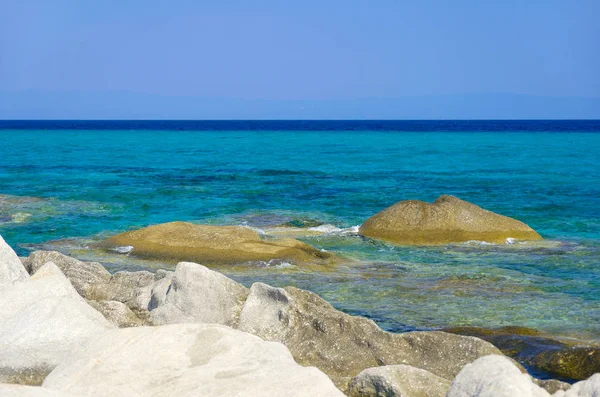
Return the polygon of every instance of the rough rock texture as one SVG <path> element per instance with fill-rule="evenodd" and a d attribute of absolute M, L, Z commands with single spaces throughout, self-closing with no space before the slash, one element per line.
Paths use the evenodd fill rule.
<path fill-rule="evenodd" d="M 19 385 L 17 384 L 4 384 L 0 383 L 0 396 L 5 397 L 78 397 L 72 394 L 60 391 L 40 387 Z"/>
<path fill-rule="evenodd" d="M 497 347 L 505 354 L 511 357 L 533 369 L 538 373 L 569 380 L 583 380 L 600 371 L 600 347 L 591 347 L 572 346 L 566 341 L 562 341 L 546 337 L 539 331 L 523 327 L 506 327 L 491 329 L 476 327 L 453 327 L 444 329 L 443 331 L 463 335 L 474 336 L 488 341 Z M 552 392 L 553 388 L 560 385 L 554 381 L 553 387 L 548 381 L 546 389 Z"/>
<path fill-rule="evenodd" d="M 560 391 L 553 395 L 553 397 L 600 397 L 600 373 L 594 375 L 587 380 L 575 383 L 569 390 L 565 391 Z"/>
<path fill-rule="evenodd" d="M 549 393 L 533 383 L 529 375 L 522 373 L 508 358 L 501 356 L 494 355 L 480 358 L 463 368 L 453 381 L 446 397 L 550 397 Z"/>
<path fill-rule="evenodd" d="M 439 377 L 427 371 L 407 365 L 392 365 L 365 369 L 351 380 L 349 387 L 349 397 L 445 397 L 446 393 L 450 387 L 451 381 Z"/>
<path fill-rule="evenodd" d="M 30 254 L 26 261 L 25 265 L 29 273 L 33 274 L 48 262 L 53 262 L 60 268 L 62 272 L 69 280 L 73 286 L 82 297 L 90 300 L 90 291 L 95 285 L 107 283 L 112 275 L 98 262 L 83 262 L 55 251 L 35 251 Z"/>
<path fill-rule="evenodd" d="M 381 365 L 404 364 L 427 370 L 440 377 L 451 380 L 465 364 L 485 355 L 502 353 L 496 348 L 483 340 L 440 332 L 416 332 L 401 334 L 393 334 L 382 331 L 373 321 L 364 318 L 351 316 L 336 310 L 328 303 L 313 293 L 292 287 L 274 288 L 262 283 L 254 283 L 240 315 L 238 329 L 257 335 L 266 340 L 279 341 L 287 346 L 299 364 L 316 366 L 329 375 L 341 389 L 346 389 L 349 380 L 364 369 Z"/>
<path fill-rule="evenodd" d="M 326 375 L 315 368 L 304 368 L 295 363 L 288 350 L 281 344 L 264 341 L 254 336 L 221 325 L 205 324 L 177 324 L 168 326 L 126 328 L 104 334 L 74 352 L 69 360 L 55 369 L 44 381 L 43 386 L 54 389 L 91 397 L 189 396 L 220 397 L 284 396 L 289 397 L 343 397 Z"/>
<path fill-rule="evenodd" d="M 15 283 L 25 281 L 30 277 L 21 262 L 19 258 L 9 245 L 5 242 L 1 235 L 0 238 L 0 290 Z"/>
<path fill-rule="evenodd" d="M 600 348 L 596 347 L 566 347 L 560 350 L 545 351 L 532 358 L 531 363 L 536 367 L 556 377 L 563 378 L 581 380 L 586 379 L 596 373 L 600 373 Z"/>
<path fill-rule="evenodd" d="M 532 378 L 533 383 L 534 383 L 548 392 L 548 393 L 553 394 L 559 391 L 565 391 L 571 389 L 571 384 L 554 379 L 546 379 L 542 380 L 540 379 Z"/>
<path fill-rule="evenodd" d="M 524 223 L 483 209 L 475 205 L 452 196 L 442 195 L 432 204 L 415 200 L 401 201 L 367 219 L 359 229 L 359 233 L 365 236 L 389 241 L 395 243 L 413 245 L 422 245 L 443 244 L 473 240 L 485 241 L 495 243 L 505 243 L 507 238 L 513 238 L 519 240 L 541 240 L 540 235 Z"/>
<path fill-rule="evenodd" d="M 121 271 L 113 274 L 108 282 L 103 284 L 96 284 L 91 290 L 89 299 L 99 301 L 104 300 L 121 302 L 125 304 L 136 313 L 147 311 L 151 296 L 152 287 L 156 279 L 156 275 L 147 271 L 130 272 L 126 271 Z"/>
<path fill-rule="evenodd" d="M 333 254 L 321 251 L 294 239 L 283 239 L 263 240 L 257 232 L 248 228 L 232 226 L 215 226 L 199 225 L 183 222 L 170 222 L 119 234 L 108 239 L 101 243 L 100 247 L 111 249 L 121 246 L 130 246 L 134 247 L 132 254 L 140 257 L 176 261 L 190 261 L 211 264 L 231 264 L 252 261 L 268 261 L 272 259 L 288 260 L 300 263 L 318 263 L 325 264 L 333 262 L 337 259 Z"/>
<path fill-rule="evenodd" d="M 156 282 L 152 285 L 151 296 L 149 304 L 148 310 L 153 310 L 165 303 L 167 293 L 171 285 L 174 275 L 174 271 L 166 271 L 160 268 L 155 275 Z"/>
<path fill-rule="evenodd" d="M 72 348 L 114 327 L 97 311 L 92 308 L 78 294 L 57 266 L 50 262 L 37 271 L 27 282 L 18 283 L 0 292 L 0 382 L 32 384 L 39 384 L 45 375 L 68 356 Z"/>
<path fill-rule="evenodd" d="M 132 327 L 144 325 L 144 321 L 135 315 L 132 310 L 128 308 L 125 304 L 117 301 L 88 301 L 88 304 L 101 313 L 110 322 L 119 328 Z"/>
<path fill-rule="evenodd" d="M 153 324 L 157 325 L 179 323 L 213 323 L 231 326 L 236 325 L 244 302 L 249 292 L 247 288 L 223 275 L 198 264 L 189 262 L 180 262 L 177 266 L 163 304 L 157 303 L 158 307 L 150 312 L 150 316 Z"/>

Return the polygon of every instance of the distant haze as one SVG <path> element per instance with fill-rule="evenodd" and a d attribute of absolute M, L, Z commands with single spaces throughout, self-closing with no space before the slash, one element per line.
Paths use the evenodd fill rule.
<path fill-rule="evenodd" d="M 288 2 L 274 1 L 151 1 L 97 2 L 74 0 L 3 0 L 0 30 L 0 119 L 483 119 L 600 118 L 600 3 L 596 0 L 542 0 L 489 2 L 473 0 L 439 1 L 344 0 Z"/>

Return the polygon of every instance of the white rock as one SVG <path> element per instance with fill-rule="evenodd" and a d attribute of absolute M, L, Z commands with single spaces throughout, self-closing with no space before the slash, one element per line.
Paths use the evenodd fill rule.
<path fill-rule="evenodd" d="M 107 320 L 116 326 L 120 328 L 140 326 L 144 324 L 143 320 L 136 316 L 124 303 L 116 301 L 88 301 L 88 304 L 101 313 L 102 313 Z"/>
<path fill-rule="evenodd" d="M 450 385 L 450 381 L 439 377 L 425 370 L 406 365 L 390 365 L 365 369 L 351 380 L 349 387 L 349 397 L 445 397 Z"/>
<path fill-rule="evenodd" d="M 176 324 L 167 326 L 128 328 L 108 332 L 90 342 L 73 353 L 69 360 L 57 367 L 44 381 L 43 387 L 59 390 L 91 397 L 140 397 L 144 396 L 213 397 L 267 397 L 272 396 L 301 397 L 343 397 L 342 393 L 336 389 L 330 379 L 316 368 L 299 366 L 285 347 L 278 343 L 266 342 L 259 338 L 221 325 L 209 324 Z"/>
<path fill-rule="evenodd" d="M 114 327 L 97 311 L 88 305 L 75 290 L 69 281 L 55 264 L 49 262 L 41 268 L 26 282 L 16 284 L 0 292 L 0 382 L 39 384 L 45 375 L 66 358 L 74 347 Z"/>
<path fill-rule="evenodd" d="M 20 259 L 8 244 L 4 240 L 0 235 L 0 290 L 15 283 L 27 280 L 29 276 Z"/>
<path fill-rule="evenodd" d="M 163 304 L 160 304 L 160 299 L 155 300 L 158 307 L 150 312 L 152 322 L 157 325 L 179 323 L 212 323 L 232 326 L 236 325 L 244 302 L 249 292 L 247 288 L 221 274 L 196 263 L 186 262 L 180 262 L 177 266 Z"/>
<path fill-rule="evenodd" d="M 15 384 L 6 384 L 0 383 L 0 396 L 5 397 L 78 397 L 72 394 L 41 387 L 19 385 Z"/>
<path fill-rule="evenodd" d="M 540 387 L 534 384 L 529 375 L 521 372 L 509 359 L 503 356 L 495 355 L 491 355 L 477 359 L 473 363 L 465 365 L 453 381 L 447 396 L 449 397 L 550 397 L 549 393 Z"/>
<path fill-rule="evenodd" d="M 113 274 L 107 283 L 94 285 L 87 297 L 88 299 L 93 300 L 102 301 L 101 300 L 122 302 L 135 312 L 147 311 L 150 300 L 151 290 L 155 280 L 155 276 L 152 272 L 144 271 L 129 272 L 127 271 L 120 271 Z"/>
<path fill-rule="evenodd" d="M 559 391 L 554 394 L 553 393 L 553 397 L 600 397 L 600 373 L 597 373 L 592 376 L 586 380 L 575 383 L 569 390 L 565 391 Z"/>
<path fill-rule="evenodd" d="M 174 276 L 174 272 L 160 269 L 156 273 L 157 277 L 162 277 L 153 284 L 151 291 L 151 296 L 148 309 L 153 310 L 164 304 L 165 304 L 167 293 L 170 287 Z"/>
<path fill-rule="evenodd" d="M 112 275 L 98 262 L 83 262 L 55 251 L 33 251 L 25 261 L 25 266 L 29 273 L 33 274 L 40 268 L 48 262 L 52 262 L 58 266 L 63 274 L 66 276 L 77 291 L 83 297 L 89 299 L 91 291 L 96 285 L 108 283 Z"/>

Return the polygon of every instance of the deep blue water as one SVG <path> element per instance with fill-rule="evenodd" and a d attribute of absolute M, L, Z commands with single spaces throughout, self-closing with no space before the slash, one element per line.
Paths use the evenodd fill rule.
<path fill-rule="evenodd" d="M 522 220 L 540 232 L 547 242 L 541 245 L 497 246 L 466 244 L 432 248 L 396 247 L 341 233 L 301 237 L 306 242 L 344 255 L 356 261 L 327 273 L 271 268 L 242 269 L 226 268 L 220 270 L 247 284 L 260 280 L 276 285 L 292 284 L 315 291 L 342 310 L 375 318 L 383 328 L 394 330 L 438 328 L 449 325 L 523 325 L 586 340 L 600 340 L 600 121 L 201 121 L 153 122 L 95 121 L 0 121 L 0 234 L 23 255 L 33 248 L 49 245 L 85 258 L 99 254 L 83 249 L 87 241 L 135 227 L 175 220 L 220 224 L 245 224 L 263 228 L 294 219 L 310 219 L 344 228 L 357 225 L 376 212 L 402 199 L 433 200 L 441 194 L 452 194 L 493 211 Z M 126 259 L 103 258 L 113 269 L 156 266 Z"/>

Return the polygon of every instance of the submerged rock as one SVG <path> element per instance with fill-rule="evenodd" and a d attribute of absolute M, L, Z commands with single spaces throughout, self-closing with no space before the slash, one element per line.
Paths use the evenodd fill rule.
<path fill-rule="evenodd" d="M 247 288 L 223 275 L 198 264 L 189 262 L 180 262 L 177 266 L 170 285 L 167 290 L 163 303 L 157 302 L 157 308 L 152 310 L 150 314 L 153 324 L 157 325 L 179 323 L 213 323 L 231 326 L 236 325 L 244 302 L 249 292 Z"/>
<path fill-rule="evenodd" d="M 43 387 L 89 397 L 173 396 L 234 397 L 270 396 L 303 397 L 329 397 L 344 396 L 319 369 L 302 367 L 296 363 L 284 345 L 264 341 L 257 337 L 221 325 L 203 324 L 178 324 L 164 326 L 129 328 L 105 333 L 72 353 L 70 359 L 59 366 L 44 380 Z"/>
<path fill-rule="evenodd" d="M 60 268 L 62 272 L 69 280 L 73 286 L 81 296 L 87 299 L 91 299 L 91 290 L 95 285 L 107 283 L 111 279 L 111 275 L 99 262 L 83 262 L 55 251 L 36 251 L 31 253 L 25 261 L 25 266 L 30 274 L 33 274 L 48 262 L 53 262 Z"/>
<path fill-rule="evenodd" d="M 493 329 L 474 327 L 454 327 L 445 329 L 442 331 L 463 335 L 474 336 L 488 341 L 497 347 L 505 354 L 514 358 L 538 373 L 557 378 L 573 381 L 586 379 L 595 373 L 600 372 L 600 347 L 591 347 L 571 346 L 565 342 L 546 337 L 539 331 L 523 327 L 504 327 Z"/>
<path fill-rule="evenodd" d="M 12 285 L 15 283 L 26 281 L 29 277 L 27 272 L 20 259 L 8 244 L 4 240 L 0 235 L 0 290 L 4 288 Z"/>
<path fill-rule="evenodd" d="M 566 379 L 584 380 L 596 373 L 600 373 L 600 347 L 566 347 L 559 350 L 544 351 L 534 357 L 530 360 L 531 364 L 555 377 Z"/>
<path fill-rule="evenodd" d="M 365 369 L 350 381 L 348 396 L 352 397 L 445 397 L 451 383 L 450 381 L 439 377 L 425 370 L 406 365 L 392 365 Z"/>
<path fill-rule="evenodd" d="M 540 240 L 541 236 L 531 228 L 520 221 L 485 210 L 475 205 L 452 196 L 443 195 L 436 199 L 433 204 L 415 200 L 401 201 L 367 219 L 359 229 L 359 233 L 367 237 L 380 239 L 400 244 L 415 245 L 424 245 L 443 244 L 475 240 L 496 243 L 506 243 L 507 239 L 526 240 Z"/>
<path fill-rule="evenodd" d="M 254 283 L 240 315 L 238 329 L 257 335 L 266 340 L 281 342 L 287 346 L 298 363 L 317 367 L 329 375 L 342 390 L 346 388 L 349 380 L 364 369 L 384 365 L 405 364 L 426 370 L 450 381 L 464 365 L 484 355 L 502 353 L 488 342 L 472 337 L 466 337 L 440 332 L 414 332 L 402 334 L 394 334 L 383 331 L 372 321 L 365 318 L 347 315 L 335 309 L 328 303 L 313 293 L 292 287 L 276 288 L 260 283 Z"/>
<path fill-rule="evenodd" d="M 183 222 L 173 222 L 152 226 L 116 235 L 102 242 L 99 246 L 108 249 L 124 246 L 133 246 L 132 255 L 145 258 L 175 261 L 189 261 L 210 264 L 232 264 L 253 261 L 268 261 L 272 259 L 279 259 L 292 261 L 300 263 L 309 263 L 328 264 L 336 261 L 337 257 L 333 254 L 321 251 L 297 240 L 289 238 L 281 239 L 263 240 L 257 232 L 249 228 L 233 226 L 215 226 L 199 225 Z"/>
<path fill-rule="evenodd" d="M 100 313 L 91 307 L 81 298 L 68 280 L 56 265 L 50 262 L 41 268 L 26 282 L 18 283 L 0 292 L 0 382 L 31 384 L 39 384 L 54 367 L 68 358 L 71 350 L 91 338 L 95 338 L 105 331 L 114 328 Z"/>

